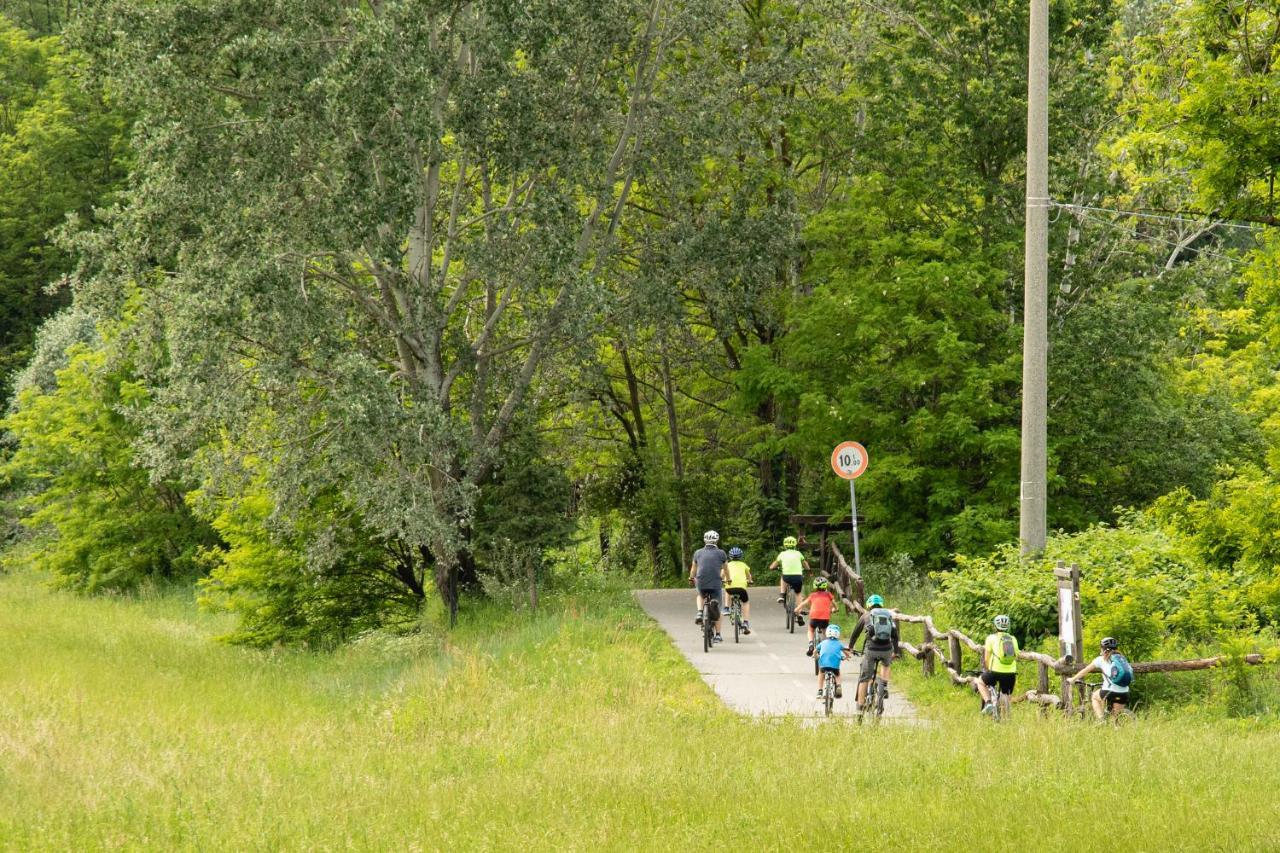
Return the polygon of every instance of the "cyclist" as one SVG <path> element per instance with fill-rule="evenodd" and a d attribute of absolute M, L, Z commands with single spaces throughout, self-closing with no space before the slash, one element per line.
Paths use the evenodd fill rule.
<path fill-rule="evenodd" d="M 994 713 L 995 698 L 992 688 L 996 686 L 1001 694 L 1011 697 L 1016 681 L 1018 645 L 1016 639 L 1009 632 L 1011 621 L 1008 615 L 995 616 L 993 622 L 996 632 L 986 637 L 982 654 L 982 673 L 977 683 L 977 687 L 982 699 L 982 713 Z"/>
<path fill-rule="evenodd" d="M 829 671 L 834 673 L 836 684 L 835 694 L 836 698 L 842 698 L 842 692 L 840 670 L 842 661 L 850 657 L 851 652 L 842 645 L 839 639 L 841 631 L 839 625 L 831 625 L 825 628 L 825 639 L 818 645 L 817 650 L 819 669 L 817 698 L 823 698 L 823 674 Z"/>
<path fill-rule="evenodd" d="M 1103 678 L 1102 688 L 1094 691 L 1091 697 L 1091 702 L 1096 719 L 1101 721 L 1106 713 L 1117 714 L 1129 703 L 1129 684 L 1116 684 L 1116 679 L 1120 678 L 1121 669 L 1118 662 L 1113 662 L 1113 657 L 1118 655 L 1119 650 L 1118 641 L 1112 637 L 1106 637 L 1101 640 L 1100 647 L 1101 653 L 1092 662 L 1068 680 L 1073 683 L 1080 681 L 1084 676 L 1092 672 L 1100 672 Z"/>
<path fill-rule="evenodd" d="M 747 587 L 752 582 L 752 574 L 749 565 L 742 561 L 743 553 L 742 549 L 737 547 L 731 547 L 728 553 L 729 561 L 726 566 L 726 571 L 728 577 L 726 594 L 730 596 L 736 595 L 742 601 L 742 632 L 750 635 L 749 620 L 750 605 Z"/>
<path fill-rule="evenodd" d="M 827 578 L 817 577 L 813 584 L 813 591 L 802 601 L 796 605 L 797 616 L 807 605 L 810 609 L 810 617 L 808 629 L 808 648 L 805 656 L 814 655 L 815 639 L 821 641 L 824 629 L 829 625 L 835 602 L 834 596 L 829 592 Z"/>
<path fill-rule="evenodd" d="M 857 703 L 860 714 L 870 680 L 876 676 L 878 663 L 881 676 L 886 683 L 886 697 L 892 659 L 899 654 L 899 629 L 891 612 L 885 608 L 883 598 L 876 593 L 867 599 L 868 612 L 861 617 L 851 635 L 849 647 L 853 648 L 859 636 L 865 631 L 867 635 L 864 645 L 857 692 Z"/>
<path fill-rule="evenodd" d="M 702 602 L 704 598 L 712 599 L 718 607 L 723 598 L 723 592 L 728 556 L 718 547 L 719 535 L 715 530 L 709 530 L 704 533 L 704 547 L 697 550 L 693 555 L 690 568 L 690 582 L 694 584 L 698 592 L 697 603 L 698 610 L 695 619 L 695 624 L 702 624 Z M 715 625 L 714 643 L 722 642 L 721 631 L 722 619 L 718 614 Z"/>
<path fill-rule="evenodd" d="M 784 548 L 769 566 L 770 571 L 781 565 L 781 573 L 778 602 L 784 603 L 787 585 L 791 586 L 798 598 L 802 591 L 804 572 L 810 568 L 803 555 L 796 549 L 797 539 L 793 536 L 788 536 L 783 539 Z M 800 624 L 804 624 L 802 618 L 797 615 Z"/>

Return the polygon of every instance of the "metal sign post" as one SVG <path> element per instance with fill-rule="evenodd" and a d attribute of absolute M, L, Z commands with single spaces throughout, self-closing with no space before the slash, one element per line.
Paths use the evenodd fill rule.
<path fill-rule="evenodd" d="M 851 508 L 851 526 L 855 563 L 855 573 L 861 578 L 859 533 L 856 500 L 855 479 L 865 472 L 869 461 L 869 457 L 865 448 L 857 442 L 848 441 L 840 444 L 833 450 L 831 458 L 832 469 L 837 475 L 849 481 Z"/>

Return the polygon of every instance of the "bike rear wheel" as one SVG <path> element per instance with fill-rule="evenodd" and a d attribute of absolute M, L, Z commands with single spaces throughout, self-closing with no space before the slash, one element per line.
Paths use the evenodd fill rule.
<path fill-rule="evenodd" d="M 833 714 L 834 696 L 835 691 L 834 684 L 834 678 L 828 675 L 824 683 L 824 704 L 825 716 L 829 717 Z"/>
<path fill-rule="evenodd" d="M 709 617 L 708 609 L 704 604 L 703 611 L 703 618 L 702 623 L 703 633 L 704 653 L 709 652 L 711 648 L 714 632 L 714 628 Z"/>
<path fill-rule="evenodd" d="M 789 633 L 794 633 L 796 618 L 795 609 L 796 599 L 794 590 L 789 587 L 786 592 L 784 605 L 786 612 L 786 625 Z"/>

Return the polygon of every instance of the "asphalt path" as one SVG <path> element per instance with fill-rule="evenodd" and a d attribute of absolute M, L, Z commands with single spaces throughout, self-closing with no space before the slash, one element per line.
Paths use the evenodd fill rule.
<path fill-rule="evenodd" d="M 751 634 L 734 643 L 732 626 L 726 618 L 723 629 L 725 641 L 703 652 L 701 628 L 695 624 L 694 590 L 639 590 L 635 595 L 644 609 L 668 634 L 675 645 L 729 707 L 743 714 L 762 716 L 786 715 L 821 716 L 823 707 L 816 697 L 817 685 L 812 659 L 806 656 L 807 626 L 798 626 L 794 634 L 786 632 L 784 608 L 776 602 L 777 588 L 755 587 L 748 589 L 752 606 Z M 836 701 L 834 715 L 851 716 L 855 713 L 853 698 L 860 658 L 854 657 L 843 664 L 844 698 Z M 913 719 L 914 708 L 891 686 L 884 714 L 886 718 Z"/>

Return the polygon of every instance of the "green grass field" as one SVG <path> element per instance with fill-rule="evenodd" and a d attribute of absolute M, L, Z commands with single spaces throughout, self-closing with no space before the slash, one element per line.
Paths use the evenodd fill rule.
<path fill-rule="evenodd" d="M 178 594 L 144 599 L 84 599 L 49 592 L 29 576 L 0 577 L 0 846 L 6 849 L 613 849 L 847 849 L 864 844 L 902 850 L 967 850 L 1003 847 L 1081 850 L 1120 846 L 1129 849 L 1275 850 L 1280 844 L 1274 782 L 1280 775 L 1280 730 L 1149 718 L 1133 729 L 1113 730 L 1024 714 L 1000 729 L 973 715 L 973 703 L 941 682 L 904 671 L 900 680 L 927 717 L 921 726 L 853 726 L 742 719 L 728 712 L 624 593 L 551 605 L 535 616 L 473 611 L 443 645 L 416 640 L 369 643 L 328 655 L 234 649 L 211 641 L 228 623 L 199 613 Z"/>

